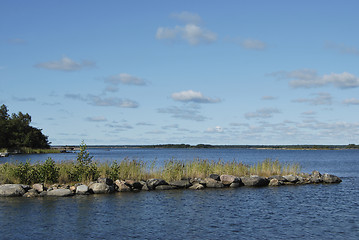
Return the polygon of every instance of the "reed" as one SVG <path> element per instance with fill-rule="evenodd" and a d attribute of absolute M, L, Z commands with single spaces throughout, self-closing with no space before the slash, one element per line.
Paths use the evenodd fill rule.
<path fill-rule="evenodd" d="M 253 165 L 247 165 L 235 160 L 231 161 L 224 161 L 220 159 L 216 161 L 205 159 L 196 159 L 189 161 L 185 161 L 173 159 L 167 160 L 161 165 L 157 164 L 157 159 L 146 163 L 140 160 L 126 158 L 120 161 L 106 162 L 104 163 L 94 162 L 89 159 L 86 161 L 69 161 L 55 162 L 50 158 L 43 163 L 30 164 L 29 162 L 23 163 L 8 163 L 0 164 L 0 183 L 13 183 L 32 184 L 37 182 L 52 183 L 60 183 L 65 184 L 79 182 L 86 183 L 95 180 L 99 177 L 106 177 L 114 180 L 118 179 L 127 180 L 146 180 L 152 178 L 159 178 L 167 181 L 178 180 L 186 178 L 203 178 L 207 177 L 211 174 L 216 174 L 220 175 L 225 174 L 241 177 L 243 176 L 256 175 L 267 177 L 274 175 L 287 175 L 289 174 L 298 175 L 301 169 L 298 164 L 281 163 L 277 160 L 266 159 Z"/>

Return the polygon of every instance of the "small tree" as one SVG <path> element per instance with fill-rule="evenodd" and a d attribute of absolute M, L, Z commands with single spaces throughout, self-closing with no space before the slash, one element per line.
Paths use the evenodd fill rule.
<path fill-rule="evenodd" d="M 90 156 L 90 154 L 87 150 L 87 145 L 86 145 L 83 140 L 80 146 L 80 151 L 78 152 L 75 167 L 74 181 L 91 181 L 97 178 L 98 178 L 99 174 L 98 168 L 96 163 L 92 162 L 93 156 Z"/>

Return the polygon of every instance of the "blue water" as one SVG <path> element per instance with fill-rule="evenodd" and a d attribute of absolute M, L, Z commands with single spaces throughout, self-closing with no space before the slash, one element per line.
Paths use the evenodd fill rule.
<path fill-rule="evenodd" d="M 98 149 L 90 149 L 90 153 L 99 161 L 121 160 L 125 157 L 140 159 L 144 161 L 156 159 L 160 162 L 168 159 L 191 160 L 195 158 L 230 161 L 235 160 L 250 164 L 268 158 L 277 159 L 282 162 L 296 162 L 301 164 L 304 172 L 318 170 L 323 173 L 327 172 L 337 175 L 343 179 L 341 184 L 288 186 L 257 188 L 220 189 L 199 191 L 182 190 L 129 193 L 119 193 L 107 195 L 78 196 L 58 199 L 44 198 L 29 199 L 17 198 L 0 198 L 0 239 L 162 239 L 212 239 L 216 238 L 237 239 L 359 239 L 359 188 L 358 184 L 359 164 L 359 150 L 301 151 L 232 149 L 114 149 L 109 151 Z M 21 156 L 21 159 L 8 159 L 23 161 L 30 157 L 32 161 L 41 161 L 49 157 L 43 155 Z M 57 160 L 76 158 L 74 154 L 52 154 L 51 157 Z"/>

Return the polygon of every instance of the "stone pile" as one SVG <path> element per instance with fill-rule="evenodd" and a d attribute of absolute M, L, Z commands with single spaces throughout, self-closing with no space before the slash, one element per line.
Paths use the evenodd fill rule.
<path fill-rule="evenodd" d="M 14 197 L 18 196 L 29 197 L 44 197 L 42 196 L 64 197 L 76 195 L 103 194 L 118 192 L 129 192 L 144 191 L 161 190 L 184 189 L 200 190 L 206 188 L 236 188 L 244 186 L 249 187 L 279 186 L 284 185 L 318 184 L 319 183 L 340 183 L 342 180 L 337 176 L 329 174 L 321 174 L 317 171 L 313 171 L 312 174 L 303 174 L 299 176 L 292 175 L 264 177 L 254 175 L 247 177 L 238 177 L 230 175 L 222 175 L 212 174 L 206 178 L 202 179 L 201 178 L 185 179 L 167 182 L 162 179 L 149 179 L 145 181 L 123 180 L 118 180 L 114 181 L 108 178 L 99 178 L 96 182 L 92 182 L 87 185 L 79 183 L 72 186 L 68 185 L 59 185 L 55 184 L 47 188 L 43 184 L 38 183 L 31 186 L 20 184 L 4 184 L 0 185 L 0 197 Z"/>

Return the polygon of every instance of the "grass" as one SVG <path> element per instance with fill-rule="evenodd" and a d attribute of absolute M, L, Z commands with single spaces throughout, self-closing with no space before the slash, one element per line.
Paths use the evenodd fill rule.
<path fill-rule="evenodd" d="M 156 166 L 156 160 L 147 163 L 139 160 L 131 160 L 126 158 L 121 161 L 108 162 L 104 163 L 92 162 L 87 165 L 80 165 L 75 161 L 55 162 L 50 158 L 43 163 L 36 163 L 34 164 L 17 162 L 0 164 L 0 183 L 13 183 L 32 184 L 38 182 L 43 182 L 46 184 L 57 183 L 68 184 L 78 182 L 87 183 L 100 177 L 107 177 L 114 180 L 118 179 L 127 180 L 146 180 L 152 178 L 159 178 L 167 181 L 184 179 L 185 178 L 203 178 L 207 177 L 211 174 L 227 174 L 241 177 L 243 176 L 256 175 L 267 177 L 274 175 L 285 175 L 289 174 L 298 175 L 301 169 L 298 164 L 283 164 L 276 160 L 267 159 L 252 165 L 247 165 L 237 161 L 226 162 L 221 160 L 216 161 L 212 161 L 205 159 L 195 159 L 191 161 L 184 161 L 172 159 L 168 160 L 161 166 Z"/>

